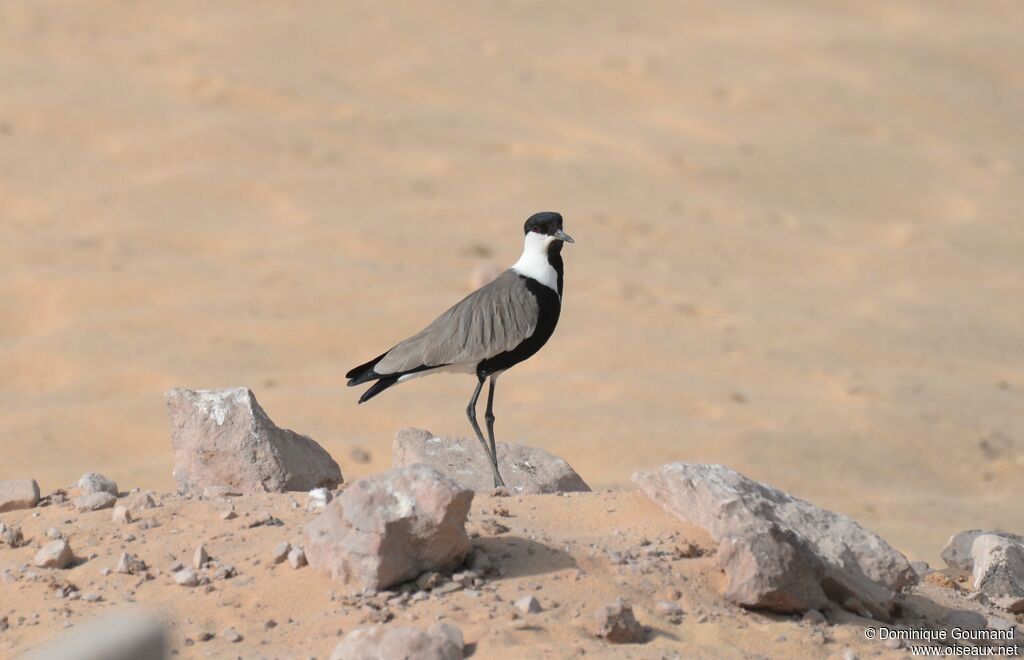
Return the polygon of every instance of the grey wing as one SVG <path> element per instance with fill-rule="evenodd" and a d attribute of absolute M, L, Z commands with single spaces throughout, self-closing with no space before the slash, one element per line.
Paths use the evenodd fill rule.
<path fill-rule="evenodd" d="M 521 277 L 512 270 L 507 270 L 493 281 L 474 292 L 448 310 L 420 332 L 392 348 L 374 367 L 375 372 L 382 375 L 401 373 L 426 368 L 457 364 L 472 364 L 513 349 L 533 334 L 538 322 L 539 306 L 535 296 L 529 291 Z"/>

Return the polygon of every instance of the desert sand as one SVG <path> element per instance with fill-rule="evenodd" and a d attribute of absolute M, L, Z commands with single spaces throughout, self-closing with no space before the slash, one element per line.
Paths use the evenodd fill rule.
<path fill-rule="evenodd" d="M 469 290 L 474 271 L 510 265 L 521 251 L 521 222 L 536 210 L 560 210 L 577 244 L 566 247 L 566 290 L 560 327 L 541 354 L 502 377 L 496 413 L 499 440 L 539 445 L 567 459 L 595 489 L 627 489 L 633 470 L 672 461 L 723 463 L 821 506 L 850 515 L 913 558 L 935 562 L 948 535 L 965 528 L 1024 528 L 1024 224 L 1019 196 L 1024 187 L 1024 10 L 1018 2 L 800 3 L 534 3 L 132 2 L 12 0 L 0 8 L 0 479 L 36 478 L 47 493 L 95 469 L 130 487 L 171 491 L 171 457 L 162 394 L 169 387 L 251 386 L 277 423 L 314 437 L 338 459 L 347 480 L 387 468 L 392 435 L 404 425 L 464 436 L 472 379 L 443 375 L 404 384 L 358 408 L 342 374 L 419 329 Z M 368 464 L 349 460 L 356 447 L 371 453 Z"/>

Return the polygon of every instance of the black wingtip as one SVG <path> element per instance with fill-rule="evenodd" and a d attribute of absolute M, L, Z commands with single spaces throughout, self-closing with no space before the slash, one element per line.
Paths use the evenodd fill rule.
<path fill-rule="evenodd" d="M 378 394 L 397 383 L 399 376 L 394 375 L 392 376 L 382 377 L 363 393 L 358 402 L 360 404 L 364 403 Z"/>
<path fill-rule="evenodd" d="M 348 371 L 344 376 L 348 379 L 347 384 L 350 387 L 381 377 L 377 374 L 373 370 L 376 365 L 387 353 L 387 351 L 369 361 L 354 368 Z"/>

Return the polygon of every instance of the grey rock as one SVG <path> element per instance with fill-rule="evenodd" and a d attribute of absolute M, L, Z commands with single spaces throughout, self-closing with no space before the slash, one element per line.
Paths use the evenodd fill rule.
<path fill-rule="evenodd" d="M 1020 537 L 992 533 L 979 535 L 972 544 L 973 569 L 972 575 L 975 588 L 987 596 L 994 605 L 1013 613 L 1024 612 L 1024 544 L 1017 541 Z"/>
<path fill-rule="evenodd" d="M 87 473 L 80 478 L 78 482 L 79 491 L 81 495 L 87 495 L 102 492 L 108 493 L 116 497 L 118 494 L 118 486 L 114 481 L 102 475 L 95 473 Z"/>
<path fill-rule="evenodd" d="M 237 575 L 237 570 L 232 565 L 220 565 L 213 575 L 213 580 L 224 580 L 232 578 Z"/>
<path fill-rule="evenodd" d="M 128 553 L 121 553 L 114 570 L 120 574 L 135 574 L 140 573 L 145 570 L 145 564 Z"/>
<path fill-rule="evenodd" d="M 1004 531 L 988 531 L 975 529 L 961 532 L 951 536 L 941 555 L 948 567 L 963 574 L 970 574 L 975 589 L 992 603 L 1014 613 L 1024 611 L 1024 537 Z"/>
<path fill-rule="evenodd" d="M 116 504 L 117 500 L 116 496 L 104 491 L 100 491 L 77 497 L 73 500 L 74 507 L 81 511 L 96 511 L 112 507 Z"/>
<path fill-rule="evenodd" d="M 306 525 L 307 539 L 305 552 L 311 566 L 326 571 L 336 580 L 356 592 L 366 589 L 383 589 L 415 578 L 427 571 L 449 571 L 459 567 L 471 548 L 464 524 L 474 495 L 425 465 L 413 465 L 357 480 L 328 505 L 320 516 Z"/>
<path fill-rule="evenodd" d="M 34 557 L 34 563 L 37 567 L 46 568 L 63 569 L 69 567 L 74 558 L 72 550 L 66 539 L 59 539 L 48 543 L 41 548 Z"/>
<path fill-rule="evenodd" d="M 207 486 L 227 486 L 249 494 L 268 492 L 305 491 L 320 487 L 334 488 L 343 482 L 339 466 L 323 448 L 310 438 L 276 426 L 260 406 L 252 392 L 244 387 L 219 390 L 194 391 L 185 389 L 171 389 L 165 395 L 174 453 L 174 474 L 180 493 L 199 493 Z"/>
<path fill-rule="evenodd" d="M 8 480 L 0 481 L 0 512 L 4 512 L 16 510 L 33 508 L 40 500 L 39 486 L 35 480 L 29 479 L 25 480 Z"/>
<path fill-rule="evenodd" d="M 330 656 L 330 660 L 461 660 L 463 656 L 462 633 L 449 624 L 437 624 L 425 632 L 411 627 L 375 625 L 357 628 L 348 633 L 336 647 Z"/>
<path fill-rule="evenodd" d="M 393 466 L 400 467 L 415 464 L 428 465 L 466 489 L 489 493 L 494 489 L 491 464 L 478 440 L 466 438 L 437 437 L 428 431 L 407 427 L 397 433 L 393 443 Z M 500 472 L 510 490 L 528 493 L 587 492 L 591 490 L 566 461 L 540 448 L 498 442 L 496 445 Z"/>
<path fill-rule="evenodd" d="M 168 637 L 166 631 L 157 619 L 141 612 L 126 611 L 115 614 L 98 621 L 89 621 L 70 635 L 62 636 L 45 646 L 23 656 L 23 660 L 165 660 L 169 653 Z"/>
<path fill-rule="evenodd" d="M 596 611 L 594 617 L 594 634 L 612 643 L 639 643 L 646 640 L 646 629 L 637 621 L 630 605 L 620 598 Z"/>
<path fill-rule="evenodd" d="M 0 522 L 0 544 L 6 545 L 13 549 L 25 545 L 25 540 L 21 528 L 17 526 L 7 526 Z"/>
<path fill-rule="evenodd" d="M 416 580 L 416 586 L 421 590 L 431 590 L 444 583 L 446 578 L 436 571 L 429 571 L 419 576 Z"/>
<path fill-rule="evenodd" d="M 645 494 L 671 513 L 708 531 L 718 544 L 717 560 L 726 577 L 724 597 L 743 606 L 790 613 L 823 608 L 833 599 L 840 604 L 856 603 L 877 619 L 888 620 L 898 592 L 918 581 L 906 558 L 878 536 L 864 529 L 852 519 L 817 507 L 764 484 L 756 482 L 725 466 L 676 463 L 635 474 L 633 479 Z"/>
<path fill-rule="evenodd" d="M 222 633 L 220 637 L 230 643 L 237 643 L 242 641 L 243 637 L 233 628 L 226 628 Z"/>
<path fill-rule="evenodd" d="M 129 524 L 134 521 L 129 508 L 123 505 L 118 505 L 113 508 L 111 519 L 112 517 L 112 522 L 119 524 Z"/>

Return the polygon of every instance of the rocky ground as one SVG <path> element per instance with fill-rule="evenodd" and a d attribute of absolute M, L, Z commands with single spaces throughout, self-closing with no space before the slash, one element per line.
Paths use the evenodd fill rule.
<path fill-rule="evenodd" d="M 277 426 L 247 388 L 170 391 L 166 398 L 177 492 L 130 491 L 99 473 L 86 473 L 71 487 L 44 494 L 32 479 L 0 481 L 0 653 L 13 656 L 32 650 L 34 660 L 159 659 L 168 656 L 452 660 L 467 657 L 819 657 L 898 656 L 907 650 L 902 640 L 869 638 L 870 630 L 1001 633 L 996 647 L 1019 651 L 1020 620 L 1024 612 L 1024 538 L 1011 534 L 968 530 L 952 537 L 943 552 L 945 573 L 908 561 L 902 553 L 850 518 L 826 510 L 720 465 L 674 463 L 633 475 L 638 490 L 593 492 L 565 460 L 537 448 L 500 444 L 497 453 L 510 487 L 487 488 L 491 467 L 470 441 L 405 428 L 395 436 L 393 469 L 345 483 L 336 461 L 311 438 Z"/>
<path fill-rule="evenodd" d="M 483 552 L 494 569 L 489 573 L 442 578 L 430 589 L 407 585 L 369 595 L 351 596 L 324 574 L 282 555 L 281 544 L 304 545 L 303 527 L 321 513 L 306 511 L 306 494 L 186 497 L 175 494 L 153 494 L 156 507 L 141 509 L 131 524 L 112 521 L 111 509 L 79 511 L 71 504 L 44 500 L 37 508 L 0 513 L 3 523 L 22 530 L 25 546 L 0 548 L 0 656 L 11 657 L 88 624 L 92 618 L 140 607 L 150 609 L 169 627 L 172 653 L 178 657 L 327 658 L 345 634 L 360 626 L 376 623 L 425 629 L 441 621 L 459 626 L 466 642 L 465 655 L 483 658 L 566 657 L 903 657 L 907 652 L 891 644 L 864 639 L 866 621 L 838 610 L 825 612 L 831 622 L 817 616 L 763 614 L 738 607 L 718 596 L 723 577 L 716 568 L 713 541 L 704 531 L 681 522 L 637 491 L 508 496 L 476 495 L 467 523 L 475 558 Z M 905 598 L 908 605 L 936 626 L 977 611 L 984 617 L 996 617 L 949 578 L 934 577 L 913 588 Z M 595 635 L 595 612 L 618 597 L 627 601 L 646 630 L 641 644 L 615 645 Z M 40 547 L 55 538 L 66 538 L 76 558 L 66 570 L 38 568 L 33 562 Z M 175 578 L 182 568 L 195 570 L 197 585 L 183 587 Z M 200 544 L 210 559 L 201 565 L 195 561 Z M 124 552 L 137 566 L 118 568 Z"/>

